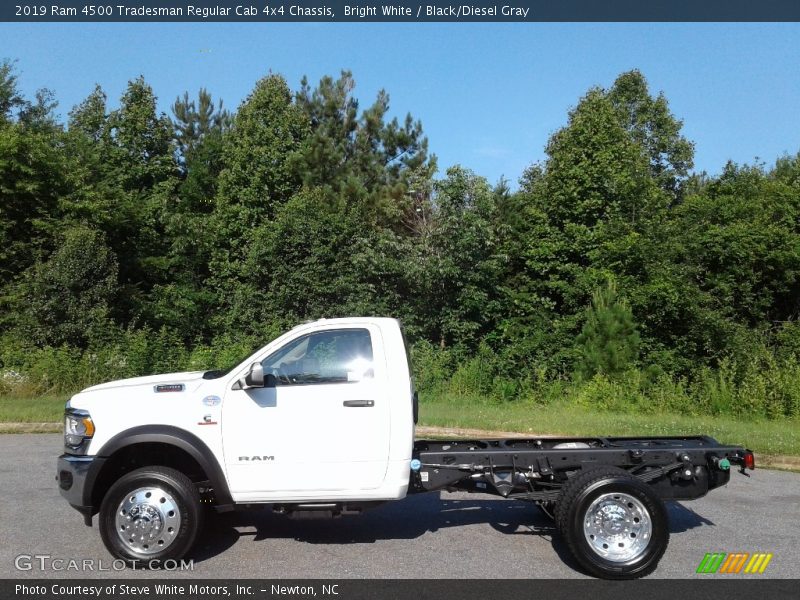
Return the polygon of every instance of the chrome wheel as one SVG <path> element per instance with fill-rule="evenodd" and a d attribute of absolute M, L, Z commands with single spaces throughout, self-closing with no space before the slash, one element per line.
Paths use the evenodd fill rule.
<path fill-rule="evenodd" d="M 607 560 L 614 562 L 627 562 L 637 558 L 647 549 L 652 536 L 652 522 L 649 512 L 640 500 L 633 496 L 625 493 L 607 493 L 601 495 L 592 502 L 585 514 L 583 525 L 584 536 L 591 549 L 598 555 Z"/>
<path fill-rule="evenodd" d="M 115 519 L 117 534 L 124 546 L 137 554 L 150 555 L 158 553 L 169 547 L 177 537 L 181 523 L 181 517 L 177 502 L 170 493 L 159 487 L 141 487 L 127 494 L 118 506 Z"/>

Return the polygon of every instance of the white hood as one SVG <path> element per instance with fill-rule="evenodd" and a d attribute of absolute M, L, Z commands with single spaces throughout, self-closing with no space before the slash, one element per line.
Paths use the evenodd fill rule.
<path fill-rule="evenodd" d="M 138 377 L 112 381 L 100 384 L 84 389 L 81 393 L 98 391 L 124 387 L 151 386 L 167 384 L 183 384 L 188 388 L 188 384 L 202 379 L 203 371 L 196 371 L 192 372 L 185 372 Z"/>

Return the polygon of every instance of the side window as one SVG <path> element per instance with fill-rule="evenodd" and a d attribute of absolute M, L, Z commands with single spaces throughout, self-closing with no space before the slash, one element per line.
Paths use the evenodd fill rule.
<path fill-rule="evenodd" d="M 262 361 L 265 374 L 271 374 L 276 377 L 278 385 L 325 384 L 355 382 L 374 377 L 372 345 L 369 332 L 365 329 L 323 331 L 301 337 L 280 349 Z"/>

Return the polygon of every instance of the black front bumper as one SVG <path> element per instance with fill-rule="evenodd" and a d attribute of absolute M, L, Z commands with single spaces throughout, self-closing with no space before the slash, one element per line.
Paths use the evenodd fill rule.
<path fill-rule="evenodd" d="M 100 457 L 77 456 L 65 454 L 58 458 L 56 479 L 58 483 L 61 495 L 68 501 L 70 505 L 82 514 L 87 525 L 91 525 L 91 518 L 97 511 L 92 502 L 92 489 L 97 475 L 105 459 Z"/>

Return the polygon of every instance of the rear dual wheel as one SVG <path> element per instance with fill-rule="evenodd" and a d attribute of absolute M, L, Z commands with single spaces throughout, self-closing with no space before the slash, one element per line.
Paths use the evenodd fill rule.
<path fill-rule="evenodd" d="M 555 516 L 556 524 L 565 539 L 571 552 L 582 568 L 594 576 L 607 579 L 630 579 L 642 577 L 651 573 L 655 570 L 668 545 L 669 533 L 667 514 L 664 504 L 652 488 L 621 469 L 614 467 L 596 467 L 578 473 L 565 483 L 556 506 Z"/>

